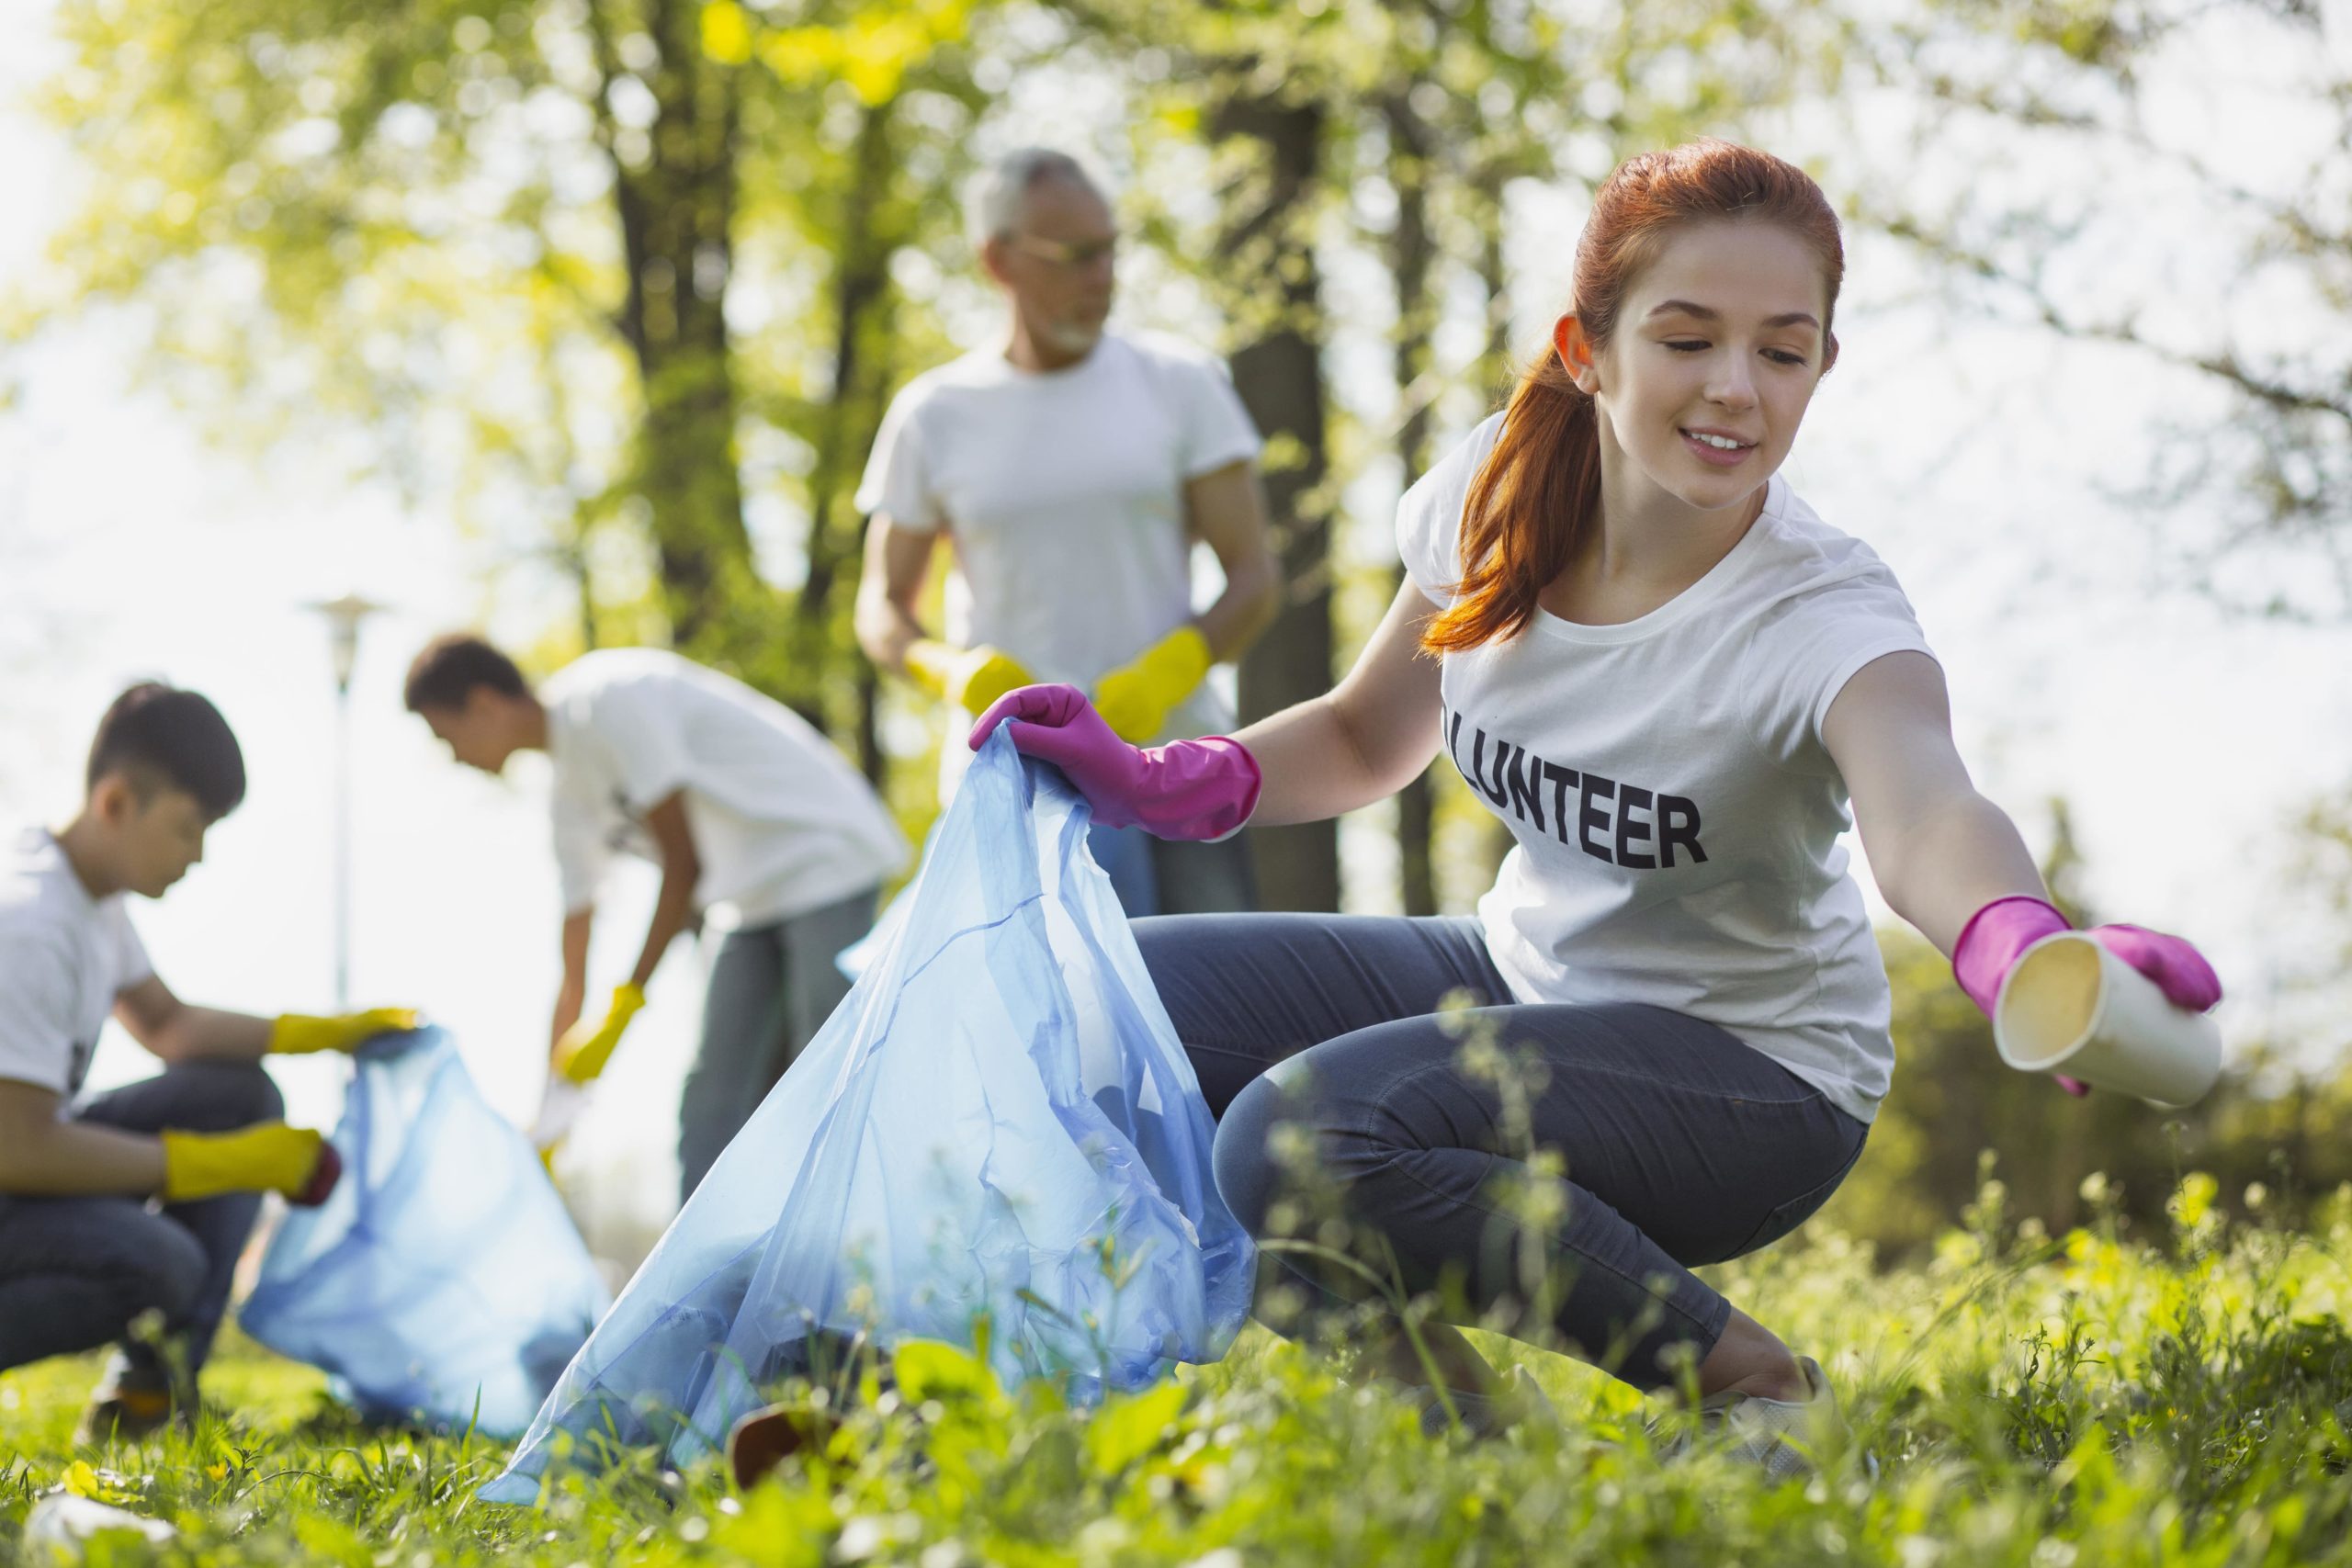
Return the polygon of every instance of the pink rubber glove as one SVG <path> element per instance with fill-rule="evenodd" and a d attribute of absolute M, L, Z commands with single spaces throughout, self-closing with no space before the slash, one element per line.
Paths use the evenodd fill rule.
<path fill-rule="evenodd" d="M 1259 765 L 1245 747 L 1227 737 L 1207 737 L 1145 750 L 1120 739 L 1077 686 L 1042 683 L 1018 689 L 1000 698 L 982 714 L 970 731 L 969 745 L 977 751 L 1000 724 L 1010 722 L 1014 747 L 1023 754 L 1055 763 L 1088 802 L 1097 821 L 1112 829 L 1136 826 L 1162 839 L 1202 840 L 1220 839 L 1238 829 L 1254 809 L 1262 782 Z"/>
<path fill-rule="evenodd" d="M 2025 950 L 2049 934 L 2073 929 L 2063 914 L 2043 899 L 2015 895 L 1988 903 L 1972 915 L 1954 946 L 1953 971 L 1960 987 L 1989 1018 L 1994 1011 L 2003 979 Z M 2156 985 L 2173 1006 L 2202 1012 L 2222 999 L 2222 985 L 2208 961 L 2186 940 L 2130 925 L 2111 924 L 2094 928 L 2087 934 Z M 2053 1073 L 2061 1085 L 2078 1097 L 2088 1091 L 2079 1081 Z"/>

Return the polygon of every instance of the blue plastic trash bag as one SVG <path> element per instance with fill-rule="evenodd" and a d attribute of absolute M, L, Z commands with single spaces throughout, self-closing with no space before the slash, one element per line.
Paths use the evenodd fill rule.
<path fill-rule="evenodd" d="M 1087 847 L 1092 860 L 1108 877 L 1121 908 L 1129 919 L 1158 913 L 1158 883 L 1150 849 L 1151 839 L 1139 829 L 1110 829 L 1095 822 L 1087 834 Z M 912 893 L 911 885 L 886 906 L 868 932 L 836 954 L 834 966 L 846 980 L 854 983 L 891 938 Z M 923 851 L 927 857 L 931 846 L 927 838 Z"/>
<path fill-rule="evenodd" d="M 326 1369 L 363 1413 L 511 1436 L 526 1427 L 611 1300 L 576 1229 L 526 1139 L 482 1100 L 447 1032 L 432 1028 L 380 1036 L 361 1047 L 334 1142 L 345 1174 L 326 1204 L 290 1211 L 268 1248 L 240 1322 L 251 1337 L 286 1355 Z"/>
<path fill-rule="evenodd" d="M 824 1342 L 866 1331 L 884 1348 L 912 1337 L 975 1345 L 983 1323 L 987 1358 L 1008 1384 L 1044 1376 L 1079 1401 L 1149 1383 L 1179 1362 L 1220 1359 L 1246 1317 L 1255 1263 L 1251 1242 L 1217 1197 L 1210 1168 L 1213 1122 L 1110 886 L 1085 850 L 1088 811 L 1054 769 L 1025 764 L 1002 734 L 982 750 L 938 829 L 901 912 L 848 997 L 724 1153 L 563 1378 L 486 1499 L 530 1504 L 552 1462 L 594 1466 L 609 1445 L 661 1445 L 679 1465 L 718 1450 L 735 1420 L 762 1404 L 761 1386 L 819 1360 Z"/>

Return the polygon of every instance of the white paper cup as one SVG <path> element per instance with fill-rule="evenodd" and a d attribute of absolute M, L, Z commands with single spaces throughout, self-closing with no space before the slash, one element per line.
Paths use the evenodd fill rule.
<path fill-rule="evenodd" d="M 2004 1061 L 2023 1071 L 2061 1073 L 2103 1089 L 2133 1095 L 2165 1108 L 2182 1108 L 2204 1097 L 2219 1077 L 2222 1037 L 2213 1017 L 2172 1006 L 2156 985 L 2083 931 L 2064 931 L 2043 938 L 2022 953 L 2005 977 L 1994 1010 L 1995 1043 Z"/>

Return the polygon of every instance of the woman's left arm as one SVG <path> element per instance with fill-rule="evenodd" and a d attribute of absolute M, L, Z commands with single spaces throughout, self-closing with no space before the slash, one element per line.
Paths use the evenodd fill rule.
<path fill-rule="evenodd" d="M 1875 878 L 1889 905 L 1952 960 L 1958 984 L 1989 1015 L 2007 970 L 2032 942 L 2070 926 L 2052 902 L 2036 865 L 2009 818 L 1975 790 L 1951 740 L 1947 694 L 1939 667 L 1924 653 L 1905 650 L 1874 660 L 1851 677 L 1822 722 L 1825 744 L 1844 778 Z M 2212 1007 L 2222 994 L 2218 976 L 2193 945 L 2180 938 L 2129 925 L 2095 927 L 2089 934 L 2157 985 L 2173 1005 L 2196 1011 Z"/>
<path fill-rule="evenodd" d="M 2050 893 L 2011 818 L 1975 789 L 1952 741 L 1947 691 L 1939 666 L 1923 652 L 1889 654 L 1865 666 L 1848 682 L 1822 721 L 1824 740 L 1846 784 L 1872 873 L 1888 904 L 1949 957 L 1973 914 L 1999 898 L 2020 897 L 2047 901 Z"/>

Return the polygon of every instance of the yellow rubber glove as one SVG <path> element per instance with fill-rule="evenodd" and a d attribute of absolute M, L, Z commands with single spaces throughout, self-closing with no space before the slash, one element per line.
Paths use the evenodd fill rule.
<path fill-rule="evenodd" d="M 633 984 L 616 987 L 608 1011 L 598 1021 L 583 1017 L 573 1024 L 559 1041 L 553 1059 L 554 1070 L 574 1084 L 586 1085 L 600 1077 L 631 1020 L 646 1002 L 643 991 Z"/>
<path fill-rule="evenodd" d="M 1035 676 L 1010 656 L 987 644 L 961 649 L 937 641 L 926 639 L 912 644 L 905 658 L 907 671 L 919 686 L 977 717 L 1001 696 L 1022 686 L 1038 683 Z"/>
<path fill-rule="evenodd" d="M 1126 664 L 1102 676 L 1091 697 L 1097 712 L 1121 739 L 1136 745 L 1151 739 L 1165 726 L 1169 713 L 1200 685 L 1214 663 L 1210 647 L 1197 626 L 1187 622 Z"/>
<path fill-rule="evenodd" d="M 417 1010 L 401 1008 L 381 1008 L 341 1015 L 317 1016 L 287 1013 L 274 1021 L 267 1050 L 274 1054 L 308 1054 L 329 1050 L 349 1051 L 378 1034 L 416 1029 L 419 1017 Z"/>
<path fill-rule="evenodd" d="M 165 1130 L 160 1134 L 164 1152 L 165 1179 L 163 1196 L 169 1202 L 189 1201 L 232 1192 L 276 1190 L 292 1199 L 318 1202 L 325 1192 L 311 1193 L 330 1167 L 339 1173 L 340 1167 L 320 1133 L 272 1121 L 221 1134 Z"/>

